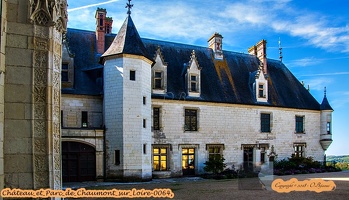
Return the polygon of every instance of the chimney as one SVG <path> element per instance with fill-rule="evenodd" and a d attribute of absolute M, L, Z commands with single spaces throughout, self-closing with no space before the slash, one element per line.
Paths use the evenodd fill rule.
<path fill-rule="evenodd" d="M 264 40 L 259 41 L 256 45 L 253 46 L 248 49 L 248 53 L 252 55 L 257 56 L 257 57 L 263 65 L 263 70 L 264 74 L 267 74 L 267 62 L 266 45 L 266 40 L 262 39 Z"/>
<path fill-rule="evenodd" d="M 95 16 L 96 20 L 96 35 L 97 51 L 98 53 L 103 54 L 105 51 L 105 34 L 107 34 L 111 33 L 112 29 L 112 25 L 113 21 L 111 17 L 106 17 L 107 12 L 106 9 L 101 8 L 97 8 Z"/>
<path fill-rule="evenodd" d="M 208 46 L 213 50 L 215 59 L 223 60 L 223 56 L 222 43 L 222 39 L 223 39 L 222 35 L 216 32 L 209 38 L 208 42 Z"/>

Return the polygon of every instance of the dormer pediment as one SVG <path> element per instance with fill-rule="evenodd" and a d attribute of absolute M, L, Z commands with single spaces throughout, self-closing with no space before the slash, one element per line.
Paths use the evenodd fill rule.
<path fill-rule="evenodd" d="M 155 53 L 154 57 L 155 63 L 152 68 L 152 93 L 159 94 L 165 94 L 167 91 L 167 64 L 164 60 L 160 47 L 158 47 Z"/>
<path fill-rule="evenodd" d="M 268 77 L 263 71 L 263 63 L 261 63 L 255 77 L 255 93 L 256 101 L 259 102 L 268 102 Z"/>
<path fill-rule="evenodd" d="M 188 96 L 199 97 L 200 97 L 201 85 L 201 78 L 200 76 L 201 68 L 199 64 L 194 50 L 193 50 L 191 55 L 190 60 L 187 66 L 187 76 L 186 76 L 188 92 Z"/>

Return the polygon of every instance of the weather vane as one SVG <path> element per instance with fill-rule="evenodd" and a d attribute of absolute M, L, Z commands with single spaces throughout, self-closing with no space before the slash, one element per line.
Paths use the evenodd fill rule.
<path fill-rule="evenodd" d="M 126 3 L 126 7 L 124 8 L 128 8 L 127 14 L 130 15 L 131 14 L 131 10 L 133 6 L 133 4 L 131 4 L 131 0 L 128 0 L 128 3 Z"/>

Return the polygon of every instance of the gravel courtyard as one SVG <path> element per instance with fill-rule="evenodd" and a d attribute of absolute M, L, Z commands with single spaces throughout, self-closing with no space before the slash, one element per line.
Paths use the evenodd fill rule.
<path fill-rule="evenodd" d="M 336 189 L 334 191 L 317 193 L 308 191 L 302 192 L 278 193 L 269 189 L 265 189 L 270 187 L 272 180 L 264 181 L 266 187 L 263 187 L 258 178 L 231 179 L 215 180 L 203 179 L 195 177 L 183 178 L 161 179 L 155 179 L 151 182 L 137 183 L 109 183 L 105 182 L 101 183 L 92 182 L 86 183 L 71 183 L 63 185 L 65 188 L 70 187 L 74 189 L 80 188 L 106 190 L 114 189 L 123 190 L 130 190 L 134 188 L 139 190 L 143 188 L 148 190 L 152 190 L 156 188 L 170 188 L 174 194 L 174 199 L 189 199 L 193 200 L 198 199 L 217 199 L 221 200 L 226 199 L 273 199 L 277 200 L 284 199 L 309 199 L 324 200 L 347 199 L 349 195 L 349 171 L 344 171 L 342 172 L 323 173 L 283 176 L 276 176 L 273 178 L 280 178 L 285 181 L 294 178 L 302 180 L 317 178 L 322 178 L 325 180 L 333 180 L 336 185 Z M 156 199 L 165 199 L 163 198 L 153 198 Z"/>

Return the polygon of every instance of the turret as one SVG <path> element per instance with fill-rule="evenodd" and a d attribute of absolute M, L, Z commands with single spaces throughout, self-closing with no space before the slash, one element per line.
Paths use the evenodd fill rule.
<path fill-rule="evenodd" d="M 148 54 L 133 22 L 131 18 L 129 9 L 129 14 L 111 45 L 101 57 L 100 63 L 104 65 L 104 108 L 106 132 L 106 141 L 108 145 L 106 160 L 106 180 L 120 179 L 136 181 L 143 181 L 152 179 L 151 148 L 152 141 L 151 126 L 151 67 L 154 61 Z"/>
<path fill-rule="evenodd" d="M 324 92 L 324 97 L 322 102 L 320 106 L 321 113 L 320 124 L 321 129 L 320 132 L 320 143 L 323 149 L 323 150 L 327 150 L 333 140 L 332 139 L 332 114 L 333 110 L 328 101 L 326 95 L 326 86 Z"/>

